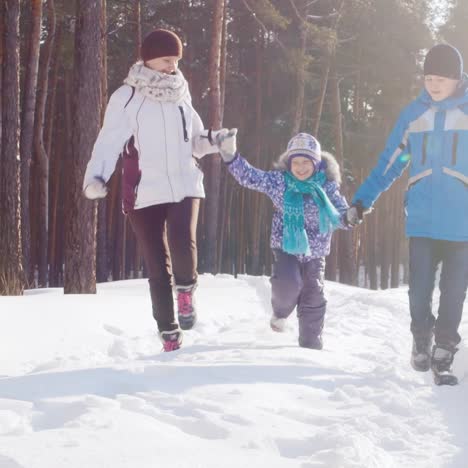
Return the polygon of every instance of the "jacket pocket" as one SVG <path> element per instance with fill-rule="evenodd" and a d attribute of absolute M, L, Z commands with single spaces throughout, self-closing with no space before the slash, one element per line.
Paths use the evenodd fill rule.
<path fill-rule="evenodd" d="M 465 188 L 468 189 L 468 176 L 460 172 L 453 170 L 449 168 L 443 167 L 442 169 L 443 173 L 449 176 L 450 176 L 464 184 Z"/>
<path fill-rule="evenodd" d="M 468 153 L 468 130 L 459 130 L 452 133 L 451 140 L 451 148 L 449 143 L 448 158 L 445 159 L 444 164 L 445 167 L 449 167 L 454 170 L 460 172 L 465 175 L 468 175 L 468 158 L 466 157 Z"/>
<path fill-rule="evenodd" d="M 138 188 L 141 178 L 141 171 L 139 167 L 139 155 L 137 150 L 134 145 L 134 136 L 132 136 L 125 145 L 122 154 L 122 202 L 123 212 L 127 213 L 135 208 L 135 204 L 137 197 Z"/>
<path fill-rule="evenodd" d="M 405 213 L 407 217 L 411 217 L 422 222 L 424 218 L 423 214 L 426 210 L 425 205 L 430 201 L 431 197 L 430 184 L 428 184 L 428 180 L 432 175 L 432 169 L 428 169 L 417 173 L 419 174 L 414 175 L 409 178 L 404 200 Z"/>

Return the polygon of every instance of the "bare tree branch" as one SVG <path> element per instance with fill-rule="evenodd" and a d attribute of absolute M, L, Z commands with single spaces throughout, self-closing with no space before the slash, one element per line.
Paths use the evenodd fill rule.
<path fill-rule="evenodd" d="M 307 19 L 318 20 L 330 19 L 331 18 L 335 17 L 340 13 L 337 11 L 335 11 L 327 15 L 318 16 L 316 15 L 307 15 Z"/>
<path fill-rule="evenodd" d="M 357 39 L 359 37 L 355 35 L 348 38 L 340 39 L 338 41 L 339 44 L 351 42 Z"/>
<path fill-rule="evenodd" d="M 296 16 L 296 17 L 301 24 L 304 21 L 300 14 L 294 1 L 295 0 L 289 0 L 292 8 Z"/>
<path fill-rule="evenodd" d="M 266 33 L 270 34 L 271 32 L 258 18 L 255 12 L 249 5 L 246 0 L 242 0 L 243 4 L 252 15 L 255 20 Z M 281 41 L 277 38 L 276 34 L 273 35 L 275 41 L 279 45 L 283 52 L 288 53 L 287 49 Z"/>

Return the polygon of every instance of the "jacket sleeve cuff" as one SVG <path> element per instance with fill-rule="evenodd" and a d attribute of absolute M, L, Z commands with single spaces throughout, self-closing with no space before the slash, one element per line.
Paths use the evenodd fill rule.
<path fill-rule="evenodd" d="M 225 162 L 226 166 L 229 166 L 230 165 L 238 159 L 239 159 L 240 155 L 237 151 L 234 155 L 234 157 L 229 161 Z"/>
<path fill-rule="evenodd" d="M 211 130 L 204 129 L 201 133 L 193 137 L 192 144 L 192 150 L 195 157 L 200 158 L 208 154 L 218 153 L 218 146 L 214 144 L 211 135 Z"/>

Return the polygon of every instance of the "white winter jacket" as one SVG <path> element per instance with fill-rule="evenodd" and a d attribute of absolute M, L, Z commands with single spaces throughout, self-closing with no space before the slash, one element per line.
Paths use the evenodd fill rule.
<path fill-rule="evenodd" d="M 110 98 L 106 111 L 102 128 L 95 143 L 90 161 L 88 163 L 83 184 L 83 190 L 96 176 L 107 182 L 114 171 L 119 155 L 123 156 L 123 183 L 124 211 L 143 208 L 152 205 L 180 201 L 186 197 L 204 197 L 203 174 L 193 156 L 200 158 L 206 154 L 219 152 L 217 147 L 209 143 L 208 135 L 199 116 L 192 106 L 189 97 L 179 103 L 152 100 L 135 90 L 132 97 L 133 90 L 131 86 L 123 85 L 114 92 Z"/>

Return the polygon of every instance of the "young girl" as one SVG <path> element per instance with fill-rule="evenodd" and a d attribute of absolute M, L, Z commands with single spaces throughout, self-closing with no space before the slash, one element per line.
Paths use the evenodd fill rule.
<path fill-rule="evenodd" d="M 141 60 L 132 66 L 123 85 L 114 92 L 109 101 L 103 124 L 88 164 L 83 185 L 84 193 L 89 199 L 103 198 L 107 193 L 106 183 L 112 175 L 119 155 L 123 156 L 123 170 L 122 183 L 123 207 L 142 249 L 148 273 L 153 313 L 165 351 L 178 349 L 182 341 L 182 333 L 175 318 L 171 279 L 174 275 L 177 296 L 179 325 L 183 329 L 191 329 L 196 319 L 193 296 L 197 281 L 197 259 L 196 230 L 200 198 L 204 198 L 203 175 L 192 155 L 198 158 L 217 151 L 217 147 L 211 144 L 211 132 L 204 129 L 201 119 L 193 108 L 187 82 L 177 66 L 182 56 L 182 44 L 178 36 L 170 31 L 159 29 L 149 34 L 142 43 Z"/>
<path fill-rule="evenodd" d="M 332 231 L 337 228 L 345 228 L 347 224 L 346 215 L 348 204 L 339 191 L 340 177 L 339 167 L 335 159 L 329 153 L 321 152 L 320 143 L 311 135 L 302 132 L 290 140 L 285 153 L 281 155 L 277 164 L 277 170 L 265 171 L 254 168 L 236 152 L 236 130 L 225 130 L 216 136 L 221 156 L 228 165 L 228 170 L 240 184 L 248 188 L 264 193 L 270 197 L 274 206 L 271 235 L 271 244 L 274 254 L 275 261 L 271 278 L 273 314 L 270 323 L 272 330 L 280 332 L 284 331 L 286 318 L 297 308 L 299 327 L 299 346 L 314 349 L 323 349 L 322 332 L 326 307 L 324 287 L 325 256 L 329 254 Z"/>

